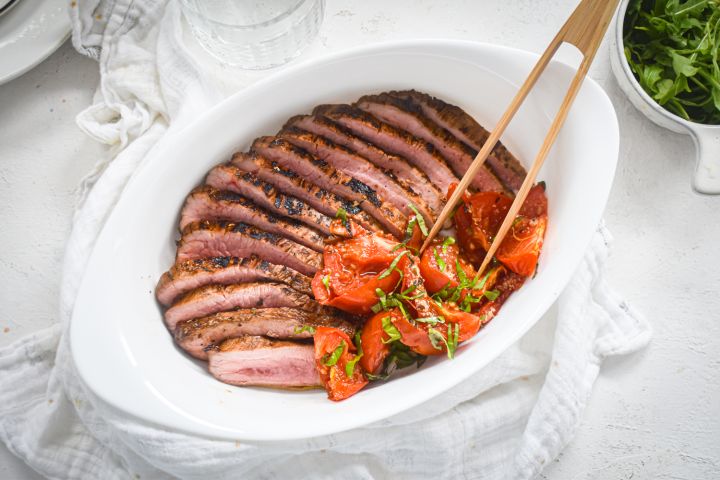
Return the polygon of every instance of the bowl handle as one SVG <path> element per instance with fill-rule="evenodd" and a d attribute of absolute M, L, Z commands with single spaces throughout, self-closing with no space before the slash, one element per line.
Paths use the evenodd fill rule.
<path fill-rule="evenodd" d="M 709 127 L 700 126 L 692 129 L 692 133 L 697 149 L 696 167 L 693 182 L 693 187 L 698 193 L 716 195 L 720 194 L 720 127 L 715 126 Z"/>

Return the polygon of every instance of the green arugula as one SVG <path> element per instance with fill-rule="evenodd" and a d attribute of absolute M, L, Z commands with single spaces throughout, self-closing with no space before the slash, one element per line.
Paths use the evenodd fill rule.
<path fill-rule="evenodd" d="M 720 0 L 631 0 L 627 8 L 624 25 L 624 51 L 629 65 L 640 85 L 656 102 L 671 112 L 687 120 L 705 124 L 720 124 Z"/>

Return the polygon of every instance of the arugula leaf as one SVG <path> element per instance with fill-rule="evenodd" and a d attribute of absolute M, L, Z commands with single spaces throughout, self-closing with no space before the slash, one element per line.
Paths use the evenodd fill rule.
<path fill-rule="evenodd" d="M 624 49 L 626 58 L 630 67 L 641 86 L 656 102 L 671 112 L 691 121 L 707 124 L 720 124 L 720 0 L 631 0 L 627 8 L 624 25 Z"/>
<path fill-rule="evenodd" d="M 329 355 L 326 354 L 323 358 L 323 364 L 330 367 L 336 365 L 346 346 L 345 340 L 341 340 L 340 345 Z"/>

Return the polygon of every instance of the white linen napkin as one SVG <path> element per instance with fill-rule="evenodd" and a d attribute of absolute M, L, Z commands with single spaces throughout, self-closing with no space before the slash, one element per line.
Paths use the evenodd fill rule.
<path fill-rule="evenodd" d="M 159 0 L 97 0 L 72 2 L 73 42 L 77 50 L 100 61 L 101 81 L 94 104 L 78 116 L 78 125 L 90 136 L 113 147 L 112 153 L 85 182 L 84 200 L 76 214 L 67 247 L 58 324 L 0 350 L 0 437 L 10 450 L 47 478 L 306 478 L 533 478 L 558 454 L 574 433 L 604 357 L 636 351 L 650 340 L 650 326 L 605 284 L 604 271 L 610 240 L 609 232 L 601 225 L 581 265 L 556 304 L 527 335 L 467 382 L 420 407 L 361 429 L 302 441 L 263 443 L 215 441 L 169 431 L 126 416 L 98 401 L 80 384 L 71 359 L 67 331 L 72 308 L 89 253 L 104 222 L 130 176 L 166 134 L 220 99 L 263 75 L 254 73 L 227 78 L 221 68 L 202 65 L 186 48 L 187 33 L 175 4 Z"/>

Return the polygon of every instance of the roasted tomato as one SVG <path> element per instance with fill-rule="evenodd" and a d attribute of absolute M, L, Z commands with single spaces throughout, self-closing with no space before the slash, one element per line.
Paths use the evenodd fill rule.
<path fill-rule="evenodd" d="M 364 371 L 373 374 L 378 374 L 382 367 L 386 357 L 390 354 L 390 349 L 387 343 L 390 339 L 383 327 L 383 322 L 391 322 L 394 317 L 403 317 L 399 310 L 396 308 L 388 311 L 379 313 L 367 320 L 363 327 L 361 334 L 361 345 L 363 355 L 359 361 Z"/>
<path fill-rule="evenodd" d="M 319 303 L 332 306 L 351 313 L 360 314 L 370 313 L 372 307 L 377 301 L 376 288 L 388 292 L 396 286 L 401 276 L 394 268 L 388 275 L 384 273 L 396 258 L 407 250 L 397 249 L 399 243 L 391 237 L 376 233 L 371 234 L 362 234 L 333 245 L 326 246 L 323 254 L 324 268 L 317 272 L 312 282 L 313 294 Z M 403 258 L 399 258 L 398 267 L 402 267 Z"/>
<path fill-rule="evenodd" d="M 508 268 L 514 272 L 529 278 L 534 274 L 543 243 L 547 224 L 547 216 L 543 215 L 535 218 L 519 217 L 509 231 L 496 253 L 496 258 Z"/>
<path fill-rule="evenodd" d="M 513 292 L 519 289 L 524 284 L 526 277 L 517 274 L 513 272 L 503 269 L 499 276 L 496 286 L 499 296 L 494 300 L 489 302 L 482 306 L 476 314 L 480 319 L 482 325 L 488 323 L 498 312 L 500 308 Z"/>
<path fill-rule="evenodd" d="M 545 185 L 543 181 L 531 187 L 518 215 L 521 216 L 533 218 L 547 215 L 548 207 L 548 201 L 545 192 Z"/>
<path fill-rule="evenodd" d="M 459 281 L 457 269 L 458 264 L 468 278 L 474 276 L 474 270 L 459 255 L 459 247 L 456 243 L 449 244 L 448 239 L 433 242 L 423 253 L 419 266 L 420 272 L 425 282 L 425 286 L 428 292 L 432 294 L 437 292 L 445 287 L 454 288 L 459 285 Z"/>
<path fill-rule="evenodd" d="M 361 368 L 356 364 L 358 360 L 351 352 L 355 352 L 355 347 L 348 335 L 339 329 L 327 327 L 318 327 L 314 335 L 314 349 L 316 365 L 320 378 L 326 389 L 330 400 L 339 401 L 352 396 L 369 383 Z"/>

